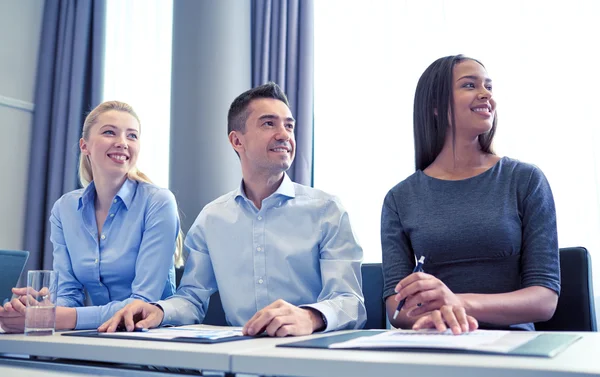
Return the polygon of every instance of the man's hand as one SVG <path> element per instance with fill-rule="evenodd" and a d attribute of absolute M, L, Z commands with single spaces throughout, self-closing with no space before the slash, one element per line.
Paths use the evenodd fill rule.
<path fill-rule="evenodd" d="M 478 323 L 475 318 L 466 314 L 465 309 L 461 306 L 444 305 L 439 310 L 435 310 L 423 316 L 417 320 L 413 326 L 413 330 L 436 328 L 438 331 L 443 332 L 450 328 L 455 335 L 459 335 L 466 332 L 475 331 L 478 327 Z"/>
<path fill-rule="evenodd" d="M 270 305 L 257 312 L 246 324 L 243 329 L 244 335 L 249 335 L 253 336 L 266 331 L 269 336 L 284 337 L 290 335 L 307 335 L 311 334 L 316 330 L 323 328 L 324 324 L 320 314 L 317 310 L 310 308 L 299 308 L 280 299 Z"/>
<path fill-rule="evenodd" d="M 159 326 L 162 321 L 164 315 L 163 311 L 160 307 L 145 302 L 141 300 L 135 300 L 116 313 L 107 321 L 98 328 L 98 332 L 115 332 L 119 326 L 124 326 L 127 331 L 132 331 L 136 328 L 153 328 Z"/>

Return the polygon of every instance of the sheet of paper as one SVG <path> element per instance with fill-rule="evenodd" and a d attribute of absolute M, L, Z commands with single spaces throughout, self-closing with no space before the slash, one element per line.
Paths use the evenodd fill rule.
<path fill-rule="evenodd" d="M 129 337 L 133 336 L 137 338 L 168 339 L 181 338 L 179 337 L 196 338 L 209 339 L 213 340 L 237 336 L 243 336 L 241 328 L 235 327 L 228 329 L 189 328 L 175 327 L 168 327 L 162 328 L 151 329 L 146 332 L 127 332 L 103 333 L 111 336 L 120 336 Z"/>
<path fill-rule="evenodd" d="M 480 330 L 460 335 L 453 335 L 449 330 L 441 334 L 435 330 L 392 330 L 378 335 L 361 337 L 344 342 L 330 345 L 329 348 L 419 348 L 442 349 L 459 349 L 492 352 L 506 353 L 536 337 L 537 334 L 530 332 L 490 331 Z"/>

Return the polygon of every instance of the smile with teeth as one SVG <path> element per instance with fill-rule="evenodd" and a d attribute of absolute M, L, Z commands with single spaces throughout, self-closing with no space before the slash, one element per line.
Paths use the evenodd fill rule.
<path fill-rule="evenodd" d="M 123 162 L 129 159 L 128 158 L 128 157 L 124 155 L 110 154 L 107 155 L 113 160 L 120 161 L 118 162 Z"/>
<path fill-rule="evenodd" d="M 276 148 L 272 149 L 272 151 L 277 152 L 286 152 L 287 154 L 288 150 L 285 148 Z"/>
<path fill-rule="evenodd" d="M 491 112 L 489 108 L 485 107 L 481 108 L 482 107 L 478 108 L 473 108 L 472 111 L 477 112 Z"/>

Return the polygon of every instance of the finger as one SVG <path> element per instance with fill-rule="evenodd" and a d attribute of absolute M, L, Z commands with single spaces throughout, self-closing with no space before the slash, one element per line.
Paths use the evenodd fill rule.
<path fill-rule="evenodd" d="M 162 321 L 163 317 L 163 313 L 161 309 L 151 305 L 144 312 L 144 318 L 136 323 L 135 326 L 137 328 L 146 328 L 146 329 L 158 327 Z"/>
<path fill-rule="evenodd" d="M 19 296 L 22 296 L 27 294 L 27 288 L 25 287 L 21 287 L 23 288 L 12 288 L 12 293 Z"/>
<path fill-rule="evenodd" d="M 275 309 L 264 310 L 264 309 L 260 311 L 261 313 L 253 322 L 249 322 L 246 324 L 247 334 L 253 336 L 262 333 L 274 318 L 278 316 L 285 315 L 283 308 L 273 308 Z"/>
<path fill-rule="evenodd" d="M 432 321 L 431 312 L 430 314 L 423 316 L 416 321 L 413 325 L 412 329 L 414 330 L 418 330 L 431 328 L 434 326 Z"/>
<path fill-rule="evenodd" d="M 278 329 L 275 335 L 277 337 L 284 337 L 294 335 L 307 335 L 305 334 L 301 334 L 296 330 L 296 326 L 292 325 L 284 325 Z"/>
<path fill-rule="evenodd" d="M 458 335 L 462 333 L 461 328 L 457 319 L 454 312 L 453 307 L 449 305 L 445 305 L 440 309 L 441 315 L 447 327 L 451 328 L 453 334 Z"/>
<path fill-rule="evenodd" d="M 123 313 L 121 312 L 117 312 L 110 321 L 109 325 L 106 330 L 106 332 L 116 332 L 118 327 L 122 322 L 123 317 Z"/>
<path fill-rule="evenodd" d="M 19 299 L 13 299 L 11 302 L 12 309 L 22 314 L 23 315 L 25 315 L 26 307 L 26 303 L 21 302 L 21 300 Z"/>
<path fill-rule="evenodd" d="M 467 316 L 467 320 L 469 324 L 469 331 L 473 331 L 477 330 L 478 326 L 478 322 L 475 318 L 471 316 Z"/>
<path fill-rule="evenodd" d="M 433 327 L 435 327 L 439 332 L 443 332 L 447 330 L 447 327 L 441 312 L 440 310 L 435 310 L 430 314 L 432 321 Z"/>
<path fill-rule="evenodd" d="M 396 297 L 398 301 L 411 296 L 416 296 L 426 291 L 434 290 L 439 287 L 439 280 L 434 278 L 429 278 L 425 279 L 420 279 L 413 282 L 407 285 L 403 285 L 403 287 L 398 293 Z"/>
<path fill-rule="evenodd" d="M 287 325 L 291 325 L 295 323 L 297 319 L 293 316 L 280 316 L 273 318 L 271 321 L 267 326 L 265 330 L 269 336 L 278 336 L 276 335 L 280 328 Z"/>
<path fill-rule="evenodd" d="M 468 332 L 469 330 L 469 324 L 467 319 L 467 315 L 465 309 L 461 306 L 457 306 L 459 307 L 454 307 L 454 314 L 458 323 L 461 329 L 461 332 Z"/>

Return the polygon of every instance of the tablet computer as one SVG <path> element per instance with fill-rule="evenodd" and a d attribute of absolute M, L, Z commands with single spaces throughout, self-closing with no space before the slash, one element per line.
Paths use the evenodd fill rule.
<path fill-rule="evenodd" d="M 16 286 L 17 283 L 27 261 L 29 255 L 29 251 L 0 250 L 0 305 L 3 304 L 6 299 L 10 300 L 12 297 L 12 293 L 11 289 Z"/>

